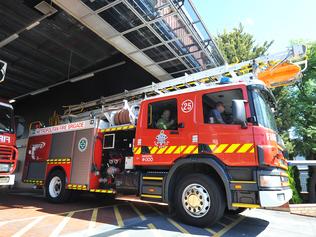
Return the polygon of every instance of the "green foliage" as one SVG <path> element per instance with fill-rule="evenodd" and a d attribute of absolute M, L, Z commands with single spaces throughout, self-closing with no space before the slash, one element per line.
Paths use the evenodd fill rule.
<path fill-rule="evenodd" d="M 278 88 L 273 91 L 278 103 L 277 122 L 279 130 L 286 144 L 292 158 L 294 155 L 304 155 L 307 159 L 314 160 L 316 157 L 316 42 L 308 44 L 308 65 L 307 69 L 304 73 L 301 82 L 295 84 L 291 86 Z M 292 140 L 289 139 L 289 129 L 292 130 Z"/>
<path fill-rule="evenodd" d="M 296 204 L 302 203 L 302 199 L 300 195 L 301 188 L 299 184 L 299 176 L 298 169 L 295 167 L 289 167 L 289 170 L 288 168 L 287 173 L 289 177 L 289 183 L 292 190 L 293 191 L 292 202 Z"/>
<path fill-rule="evenodd" d="M 240 23 L 238 28 L 234 28 L 230 33 L 225 30 L 222 34 L 218 34 L 215 40 L 225 59 L 229 63 L 236 63 L 255 58 L 262 55 L 266 53 L 269 47 L 272 45 L 273 41 L 270 42 L 266 41 L 261 45 L 255 44 L 254 38 L 251 34 L 244 32 L 244 27 Z"/>

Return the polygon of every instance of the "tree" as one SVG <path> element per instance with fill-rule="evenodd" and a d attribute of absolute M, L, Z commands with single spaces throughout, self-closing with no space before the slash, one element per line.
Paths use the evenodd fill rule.
<path fill-rule="evenodd" d="M 316 42 L 307 44 L 308 48 L 307 54 L 308 62 L 308 67 L 304 73 L 301 81 L 291 86 L 278 88 L 273 91 L 278 103 L 277 122 L 279 130 L 287 143 L 287 147 L 292 157 L 296 155 L 302 155 L 306 157 L 306 159 L 312 160 L 316 160 L 316 81 L 315 83 L 316 75 Z"/>
<path fill-rule="evenodd" d="M 277 122 L 281 135 L 284 139 L 291 158 L 297 155 L 301 155 L 310 160 L 316 160 L 316 77 L 316 42 L 311 43 L 307 43 L 308 51 L 307 50 L 308 66 L 304 73 L 301 81 L 291 86 L 278 88 L 273 91 L 278 103 Z M 310 178 L 308 184 L 310 202 L 316 202 L 316 169 L 310 168 Z"/>
<path fill-rule="evenodd" d="M 248 33 L 244 32 L 244 26 L 240 23 L 238 27 L 234 28 L 231 32 L 224 31 L 222 34 L 218 34 L 215 40 L 224 57 L 229 64 L 249 60 L 265 54 L 271 45 L 272 45 L 273 41 L 266 41 L 261 45 L 256 44 L 253 35 Z"/>

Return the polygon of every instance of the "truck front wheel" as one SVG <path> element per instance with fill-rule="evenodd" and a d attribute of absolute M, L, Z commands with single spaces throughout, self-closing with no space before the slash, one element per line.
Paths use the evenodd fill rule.
<path fill-rule="evenodd" d="M 176 187 L 175 196 L 176 216 L 184 222 L 189 224 L 203 227 L 214 224 L 218 220 L 222 217 L 225 209 L 225 201 L 223 191 L 217 182 L 212 178 L 206 175 L 197 173 L 189 175 L 183 178 L 182 182 Z"/>
<path fill-rule="evenodd" d="M 46 184 L 45 189 L 45 193 L 46 197 L 50 202 L 57 203 L 62 203 L 68 201 L 70 197 L 71 192 L 65 188 L 65 173 L 59 170 L 56 170 L 49 174 Z"/>

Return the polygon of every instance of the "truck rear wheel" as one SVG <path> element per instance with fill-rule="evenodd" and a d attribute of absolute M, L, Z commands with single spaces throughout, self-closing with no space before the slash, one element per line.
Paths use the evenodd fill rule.
<path fill-rule="evenodd" d="M 206 175 L 197 173 L 186 176 L 182 181 L 176 188 L 175 193 L 176 215 L 180 219 L 184 222 L 189 224 L 203 227 L 208 225 L 212 225 L 222 217 L 225 209 L 225 201 L 223 191 L 217 182 L 212 178 Z"/>
<path fill-rule="evenodd" d="M 62 203 L 68 201 L 70 197 L 71 193 L 71 191 L 66 189 L 65 186 L 65 173 L 59 170 L 56 170 L 49 174 L 46 184 L 45 189 L 45 193 L 46 197 L 50 202 L 57 203 Z"/>

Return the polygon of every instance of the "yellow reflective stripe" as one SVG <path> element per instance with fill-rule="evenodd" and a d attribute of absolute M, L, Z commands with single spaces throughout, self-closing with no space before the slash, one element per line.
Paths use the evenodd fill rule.
<path fill-rule="evenodd" d="M 243 153 L 247 152 L 248 149 L 249 151 L 250 146 L 251 148 L 253 144 L 243 144 L 241 148 L 236 152 L 239 153 Z"/>
<path fill-rule="evenodd" d="M 176 147 L 177 146 L 169 146 L 169 147 L 165 153 L 166 154 L 171 154 Z"/>
<path fill-rule="evenodd" d="M 154 198 L 156 198 L 159 199 L 163 197 L 159 195 L 153 195 L 145 194 L 141 194 L 141 197 Z"/>
<path fill-rule="evenodd" d="M 169 147 L 166 146 L 164 147 L 159 149 L 156 154 L 161 154 Z"/>
<path fill-rule="evenodd" d="M 215 153 L 220 153 L 229 145 L 227 144 L 220 144 L 214 152 Z"/>
<path fill-rule="evenodd" d="M 139 147 L 134 147 L 133 150 L 134 154 L 136 151 Z"/>
<path fill-rule="evenodd" d="M 154 147 L 150 150 L 150 154 L 155 154 L 155 153 L 158 149 L 158 147 Z"/>
<path fill-rule="evenodd" d="M 194 149 L 192 153 L 194 154 L 198 154 L 198 148 L 195 149 L 195 151 Z"/>
<path fill-rule="evenodd" d="M 260 208 L 260 205 L 256 204 L 252 204 L 240 203 L 232 203 L 232 207 L 237 207 L 252 208 Z"/>
<path fill-rule="evenodd" d="M 229 146 L 229 148 L 224 152 L 227 153 L 232 153 L 237 149 L 240 144 L 233 144 Z"/>
<path fill-rule="evenodd" d="M 253 147 L 250 151 L 250 153 L 254 153 L 254 149 Z"/>
<path fill-rule="evenodd" d="M 133 153 L 137 154 L 140 154 L 141 152 L 141 147 L 137 147 L 139 148 Z"/>
<path fill-rule="evenodd" d="M 216 144 L 210 144 L 209 147 L 211 150 L 212 152 L 216 146 Z"/>
<path fill-rule="evenodd" d="M 187 147 L 183 153 L 186 154 L 190 154 L 196 147 L 196 145 L 191 145 Z"/>
<path fill-rule="evenodd" d="M 180 146 L 178 146 L 178 148 L 172 153 L 176 154 L 179 154 L 183 151 L 186 146 L 184 145 Z"/>
<path fill-rule="evenodd" d="M 143 180 L 163 180 L 163 177 L 155 177 L 149 176 L 145 176 L 144 175 Z"/>

